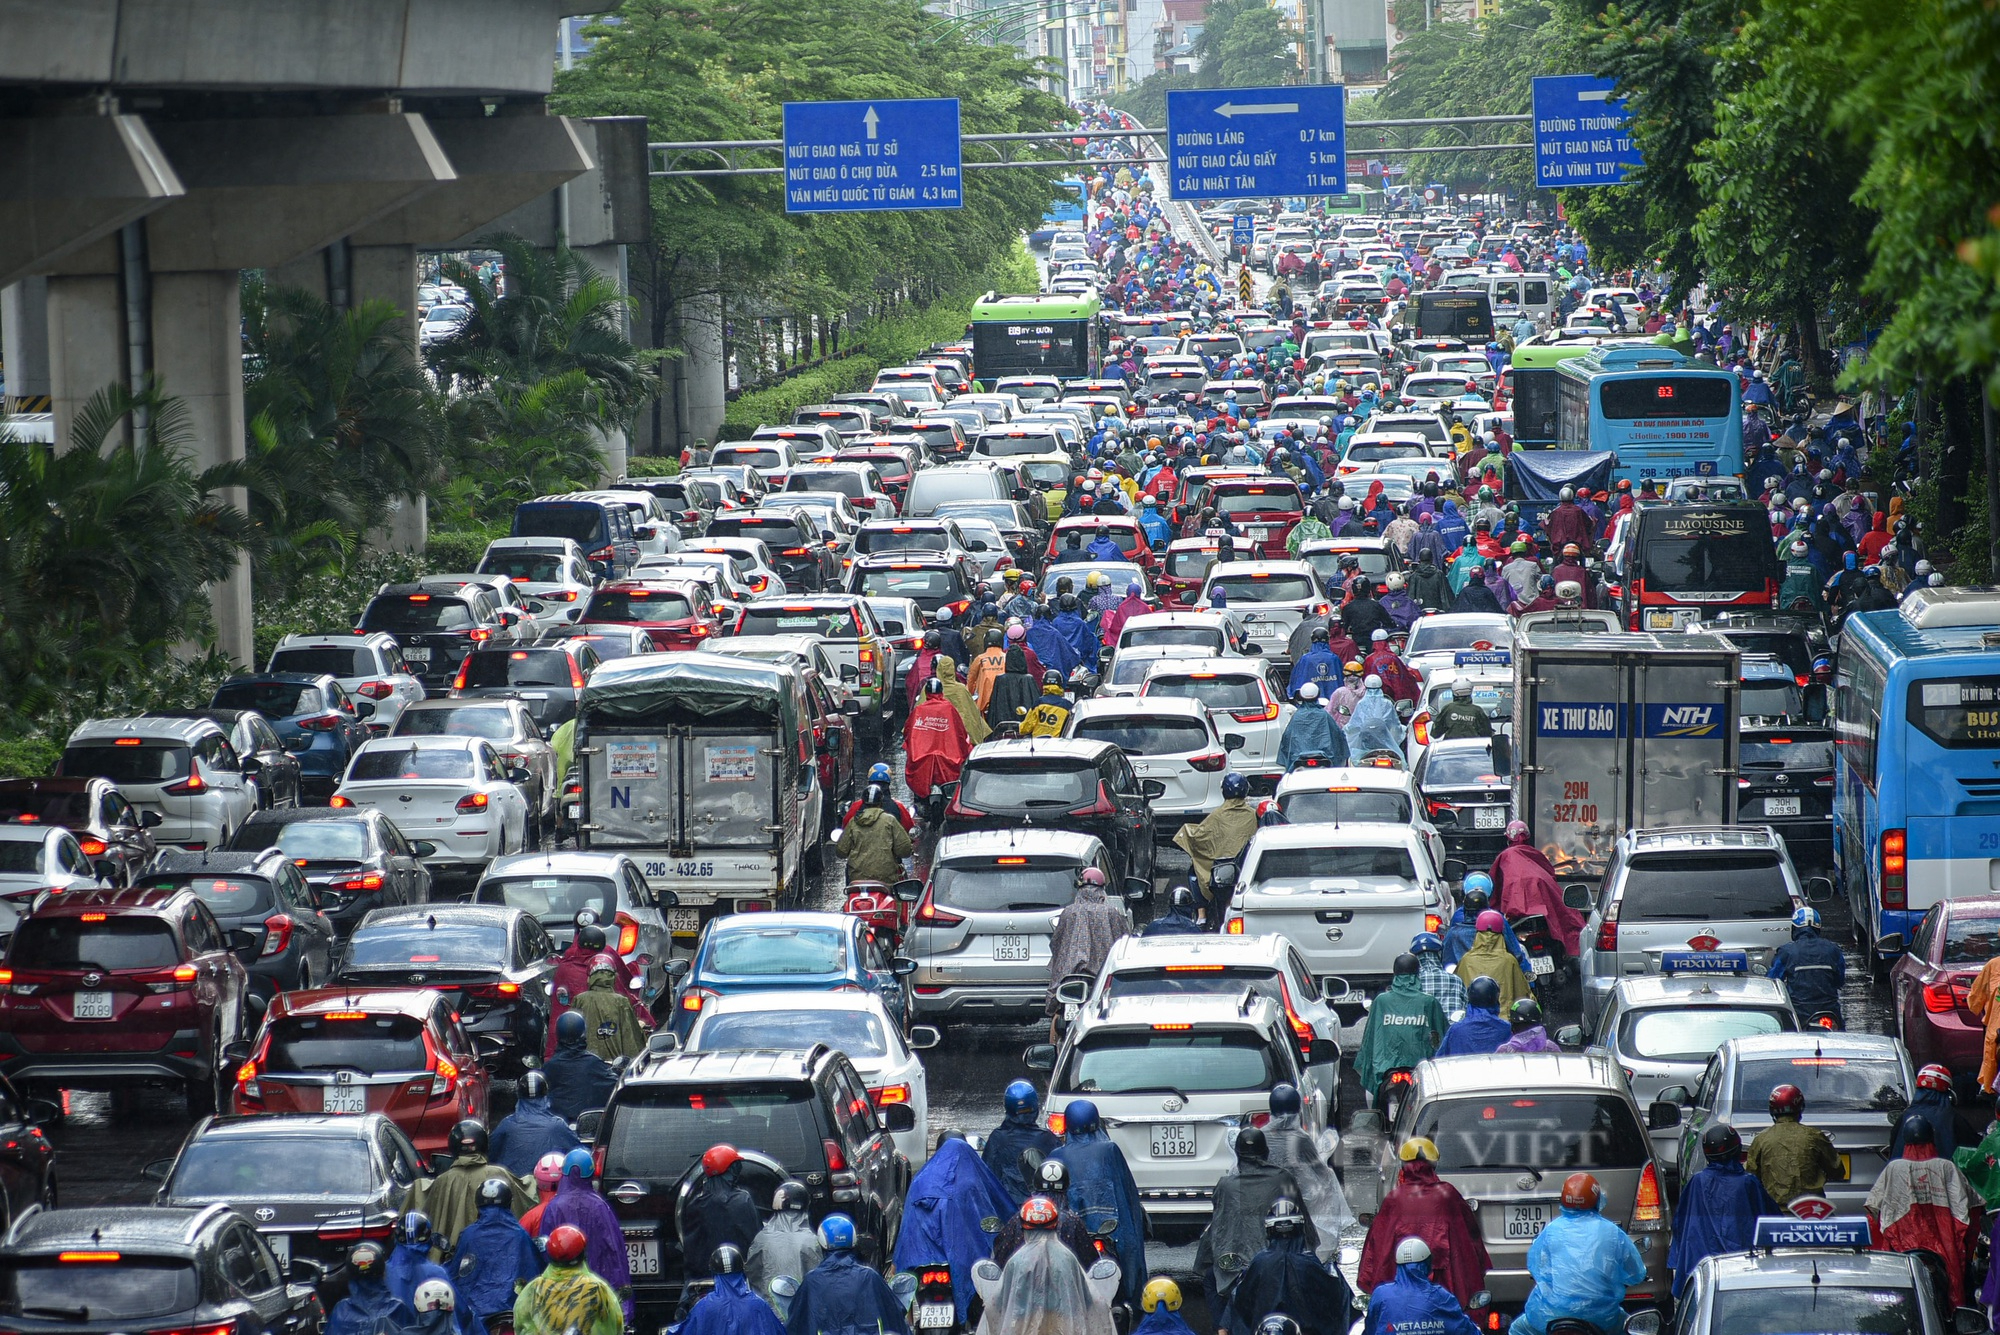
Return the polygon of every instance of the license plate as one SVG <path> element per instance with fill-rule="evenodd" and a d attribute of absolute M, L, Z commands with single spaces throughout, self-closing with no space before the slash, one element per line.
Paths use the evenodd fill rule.
<path fill-rule="evenodd" d="M 1648 629 L 1665 630 L 1671 630 L 1677 627 L 1677 618 L 1675 613 L 1670 611 L 1655 611 L 1647 613 L 1647 625 Z"/>
<path fill-rule="evenodd" d="M 1015 935 L 1002 935 L 993 938 L 993 958 L 997 960 L 1010 961 L 1025 961 L 1030 958 L 1028 940 L 1027 936 Z"/>
<path fill-rule="evenodd" d="M 1555 961 L 1547 956 L 1531 956 L 1531 970 L 1534 975 L 1539 976 L 1553 973 L 1555 969 Z"/>
<path fill-rule="evenodd" d="M 1530 1241 L 1537 1237 L 1551 1219 L 1554 1207 L 1547 1203 L 1530 1204 L 1509 1204 L 1506 1208 L 1504 1227 L 1506 1241 Z"/>
<path fill-rule="evenodd" d="M 1800 815 L 1802 810 L 1802 799 L 1798 797 L 1771 797 L 1764 800 L 1765 815 L 1773 817 Z"/>
<path fill-rule="evenodd" d="M 956 1317 L 955 1305 L 948 1303 L 921 1303 L 917 1310 L 917 1324 L 920 1329 L 947 1329 L 954 1324 Z"/>
<path fill-rule="evenodd" d="M 1151 1157 L 1156 1159 L 1171 1158 L 1193 1158 L 1196 1153 L 1195 1129 L 1192 1123 L 1157 1123 L 1151 1125 Z"/>
<path fill-rule="evenodd" d="M 404 648 L 403 655 L 406 660 L 413 662 L 422 662 L 427 663 L 432 660 L 432 651 L 429 647 L 419 646 Z"/>
<path fill-rule="evenodd" d="M 677 935 L 697 935 L 700 929 L 700 919 L 699 910 L 695 908 L 676 908 L 668 908 L 668 920 L 670 932 Z"/>
<path fill-rule="evenodd" d="M 277 1233 L 269 1233 L 262 1235 L 282 1269 L 289 1270 L 292 1253 L 292 1240 L 289 1234 Z"/>
<path fill-rule="evenodd" d="M 77 1019 L 111 1019 L 113 1014 L 112 994 L 105 992 L 77 992 L 73 999 L 73 1016 Z"/>
<path fill-rule="evenodd" d="M 660 1274 L 660 1253 L 658 1240 L 654 1237 L 635 1238 L 629 1236 L 625 1238 L 630 1273 L 634 1276 L 656 1276 Z"/>
<path fill-rule="evenodd" d="M 365 1087 L 349 1086 L 328 1086 L 323 1089 L 323 1112 L 330 1114 L 358 1115 L 367 1113 L 367 1092 Z"/>
<path fill-rule="evenodd" d="M 1483 806 L 1474 808 L 1474 828 L 1482 830 L 1497 829 L 1504 829 L 1506 822 L 1507 808 L 1500 806 Z"/>

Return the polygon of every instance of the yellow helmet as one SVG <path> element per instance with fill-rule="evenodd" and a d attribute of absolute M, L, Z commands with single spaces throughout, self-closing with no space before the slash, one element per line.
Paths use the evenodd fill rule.
<path fill-rule="evenodd" d="M 1098 588 L 1107 581 L 1102 572 L 1091 571 L 1087 577 L 1086 582 L 1087 587 L 1093 589 Z"/>
<path fill-rule="evenodd" d="M 1181 1291 L 1176 1282 L 1166 1277 L 1155 1277 L 1146 1284 L 1142 1292 L 1141 1303 L 1143 1312 L 1151 1313 L 1163 1305 L 1170 1312 L 1181 1310 L 1183 1301 Z"/>
<path fill-rule="evenodd" d="M 1399 1158 L 1405 1162 L 1412 1162 L 1421 1158 L 1433 1163 L 1438 1161 L 1439 1153 L 1434 1142 L 1425 1137 L 1411 1137 L 1403 1142 L 1399 1150 Z"/>

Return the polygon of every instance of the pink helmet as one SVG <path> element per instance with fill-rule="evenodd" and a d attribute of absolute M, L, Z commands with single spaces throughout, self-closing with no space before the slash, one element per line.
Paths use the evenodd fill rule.
<path fill-rule="evenodd" d="M 1529 829 L 1525 822 L 1517 819 L 1509 822 L 1505 829 L 1505 834 L 1509 845 L 1516 845 L 1526 843 L 1529 838 Z"/>
<path fill-rule="evenodd" d="M 541 1157 L 537 1162 L 533 1171 L 534 1178 L 539 1185 L 552 1190 L 558 1185 L 562 1176 L 563 1161 L 564 1157 L 561 1153 L 551 1152 Z"/>

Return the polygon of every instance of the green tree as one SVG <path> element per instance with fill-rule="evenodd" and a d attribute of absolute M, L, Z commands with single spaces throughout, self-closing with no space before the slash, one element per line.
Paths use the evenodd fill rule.
<path fill-rule="evenodd" d="M 1231 27 L 1221 47 L 1221 83 L 1228 87 L 1249 87 L 1273 85 L 1296 81 L 1299 74 L 1294 39 L 1286 32 L 1276 10 L 1260 5 L 1243 13 Z"/>

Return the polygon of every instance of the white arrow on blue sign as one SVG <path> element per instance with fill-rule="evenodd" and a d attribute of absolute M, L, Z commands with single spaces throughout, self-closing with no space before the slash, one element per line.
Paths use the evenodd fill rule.
<path fill-rule="evenodd" d="M 1304 85 L 1253 89 L 1213 89 L 1169 91 L 1166 110 L 1171 198 L 1186 200 L 1320 195 L 1347 191 L 1344 133 L 1345 89 L 1339 85 Z"/>
<path fill-rule="evenodd" d="M 1547 187 L 1621 184 L 1628 168 L 1639 165 L 1642 158 L 1629 133 L 1624 102 L 1612 96 L 1613 80 L 1586 75 L 1537 77 L 1533 81 L 1532 99 L 1537 186 Z"/>
<path fill-rule="evenodd" d="M 899 99 L 784 104 L 785 198 L 787 213 L 808 213 L 960 208 L 963 204 L 959 101 L 955 99 Z"/>

